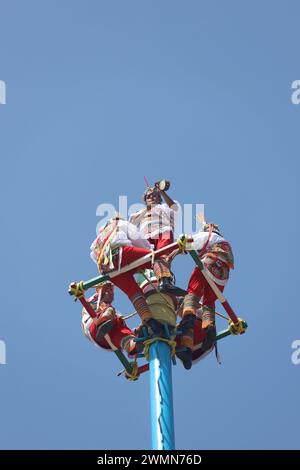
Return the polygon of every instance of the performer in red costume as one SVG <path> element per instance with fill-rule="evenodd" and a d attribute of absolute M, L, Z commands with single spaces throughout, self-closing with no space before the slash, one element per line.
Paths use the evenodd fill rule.
<path fill-rule="evenodd" d="M 179 207 L 177 202 L 170 198 L 166 191 L 170 188 L 170 182 L 163 180 L 155 183 L 154 187 L 148 187 L 143 196 L 143 200 L 146 206 L 145 208 L 131 215 L 129 221 L 138 227 L 144 238 L 148 240 L 157 250 L 173 243 L 174 239 L 174 217 Z M 174 295 L 185 295 L 186 292 L 172 284 L 172 275 L 170 271 L 170 265 L 166 254 L 154 263 L 153 269 L 157 278 L 159 279 L 159 284 L 158 289 L 163 292 L 167 292 Z"/>
<path fill-rule="evenodd" d="M 216 339 L 215 316 L 215 306 L 216 296 L 201 272 L 198 267 L 195 267 L 188 284 L 188 294 L 184 297 L 182 320 L 179 327 L 183 331 L 182 343 L 187 349 L 177 355 L 183 362 L 185 368 L 188 369 L 192 366 L 192 354 L 194 342 L 194 336 L 195 316 L 199 303 L 200 298 L 202 298 L 202 328 L 206 334 L 202 346 L 204 351 L 211 349 L 215 344 Z M 228 241 L 222 237 L 219 228 L 216 224 L 205 224 L 202 232 L 194 235 L 192 245 L 193 249 L 197 250 L 200 258 L 208 274 L 222 292 L 229 278 L 229 270 L 234 268 L 234 259 L 231 247 Z"/>
<path fill-rule="evenodd" d="M 191 347 L 192 354 L 190 359 L 190 353 L 188 353 L 188 357 L 193 364 L 198 362 L 203 359 L 208 355 L 214 350 L 214 344 L 210 347 L 205 346 L 206 329 L 202 328 L 202 319 L 203 313 L 202 306 L 198 305 L 195 311 L 194 322 L 194 326 L 193 330 L 188 337 L 188 343 L 186 340 L 186 333 L 183 335 L 177 336 L 176 340 L 177 344 L 177 349 L 182 348 L 186 349 L 187 345 L 187 343 Z M 191 368 L 186 366 L 187 365 L 186 358 L 187 355 L 182 352 L 184 351 L 178 351 L 176 354 L 177 356 L 182 362 L 185 368 Z M 178 316 L 182 319 L 183 311 L 183 302 L 177 312 Z M 182 331 L 182 322 L 177 326 L 178 331 Z M 191 345 L 190 338 L 192 334 L 192 343 Z M 180 299 L 177 300 L 180 302 Z"/>
<path fill-rule="evenodd" d="M 109 333 L 110 340 L 116 348 L 124 350 L 131 355 L 136 345 L 134 341 L 133 342 L 134 334 L 131 329 L 127 326 L 125 322 L 116 311 L 112 304 L 114 299 L 114 287 L 112 283 L 108 281 L 107 282 L 96 288 L 96 293 L 87 300 L 90 305 L 97 316 L 93 319 L 83 307 L 82 316 L 82 328 L 84 333 L 87 338 L 101 347 L 108 350 L 112 349 L 104 337 L 104 334 Z"/>
<path fill-rule="evenodd" d="M 91 257 L 97 263 L 99 271 L 102 274 L 117 270 L 152 252 L 152 246 L 134 225 L 118 217 L 111 219 L 105 226 L 100 229 L 100 233 L 91 246 Z M 112 278 L 112 282 L 124 292 L 128 296 L 142 320 L 143 323 L 147 323 L 155 334 L 160 334 L 163 329 L 162 325 L 153 318 L 142 291 L 134 278 L 134 274 L 139 271 L 151 267 L 151 261 L 147 261 L 143 265 Z"/>

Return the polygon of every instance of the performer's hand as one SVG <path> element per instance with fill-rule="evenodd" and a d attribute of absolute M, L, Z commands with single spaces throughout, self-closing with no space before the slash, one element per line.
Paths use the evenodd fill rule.
<path fill-rule="evenodd" d="M 156 193 L 160 193 L 161 191 L 160 187 L 159 186 L 159 182 L 156 182 L 154 185 L 154 190 Z"/>

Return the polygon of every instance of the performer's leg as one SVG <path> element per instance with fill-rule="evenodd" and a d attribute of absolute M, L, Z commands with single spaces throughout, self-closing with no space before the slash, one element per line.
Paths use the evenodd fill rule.
<path fill-rule="evenodd" d="M 156 246 L 156 250 L 163 248 L 173 243 L 174 241 L 174 237 L 173 232 L 168 231 L 162 233 L 157 240 Z"/>
<path fill-rule="evenodd" d="M 111 348 L 104 338 L 104 336 L 102 335 L 97 334 L 98 332 L 98 326 L 93 322 L 89 328 L 90 334 L 92 338 L 98 345 L 104 349 L 109 350 L 111 350 Z M 110 334 L 110 333 L 111 332 L 107 333 Z"/>
<path fill-rule="evenodd" d="M 168 253 L 160 256 L 159 259 L 156 259 L 153 266 L 153 270 L 155 275 L 159 282 L 159 291 L 169 293 L 178 296 L 182 296 L 187 293 L 182 289 L 173 285 L 172 282 L 172 275 L 170 269 L 170 264 L 167 260 Z M 173 232 L 168 232 L 161 233 L 158 238 L 150 239 L 150 243 L 154 244 L 155 250 L 158 250 L 167 246 L 173 243 L 174 239 Z"/>
<path fill-rule="evenodd" d="M 155 260 L 153 268 L 155 275 L 159 281 L 164 277 L 168 278 L 172 277 L 169 264 L 166 259 L 168 254 L 164 254 L 159 259 Z M 158 235 L 157 238 L 152 239 L 148 240 L 154 245 L 155 251 L 165 247 L 174 242 L 173 232 L 166 232 Z"/>
<path fill-rule="evenodd" d="M 183 306 L 183 312 L 182 316 L 184 317 L 190 314 L 195 315 L 196 311 L 199 307 L 199 302 L 204 290 L 204 279 L 198 267 L 195 267 L 190 278 L 188 286 L 188 294 L 185 296 Z"/>
<path fill-rule="evenodd" d="M 183 302 L 182 319 L 177 328 L 183 333 L 180 339 L 180 345 L 187 349 L 176 354 L 182 361 L 185 368 L 190 369 L 192 365 L 192 353 L 194 345 L 194 333 L 195 317 L 196 311 L 199 307 L 199 301 L 204 287 L 202 278 L 200 276 L 200 271 L 198 267 L 195 267 L 190 279 L 188 287 L 188 293 L 185 297 Z"/>
<path fill-rule="evenodd" d="M 189 281 L 188 288 L 188 293 L 185 297 L 183 303 L 182 319 L 181 326 L 183 330 L 182 343 L 187 347 L 193 349 L 194 328 L 194 324 L 196 311 L 199 307 L 199 301 L 203 291 L 204 287 L 203 278 L 198 267 L 195 267 Z"/>
<path fill-rule="evenodd" d="M 130 354 L 136 349 L 136 344 L 133 340 L 135 336 L 133 332 L 121 318 L 117 318 L 114 327 L 111 332 L 110 336 L 112 341 L 118 348 L 123 350 Z"/>
<path fill-rule="evenodd" d="M 135 348 L 135 342 L 133 341 L 134 335 L 132 331 L 125 323 L 121 318 L 115 316 L 113 319 L 109 320 L 111 323 L 109 331 L 107 331 L 111 341 L 116 348 L 125 350 L 128 353 Z M 111 350 L 111 348 L 101 332 L 101 326 L 105 324 L 105 320 L 103 317 L 103 322 L 96 324 L 93 322 L 90 328 L 90 332 L 91 336 L 96 343 L 101 347 L 108 350 Z"/>
<path fill-rule="evenodd" d="M 212 347 L 210 351 L 208 349 L 204 350 L 203 345 L 204 339 L 205 341 L 206 331 L 202 329 L 202 320 L 196 317 L 195 321 L 194 334 L 194 345 L 192 355 L 192 359 L 193 363 L 199 361 L 205 355 L 212 351 L 213 349 Z"/>
<path fill-rule="evenodd" d="M 110 348 L 104 339 L 104 335 L 110 332 L 113 327 L 114 323 L 116 319 L 115 311 L 113 307 L 108 307 L 106 310 L 93 320 L 89 329 L 92 339 L 100 346 L 108 349 Z"/>
<path fill-rule="evenodd" d="M 147 249 L 137 247 L 133 246 L 124 246 L 122 250 L 122 254 L 121 267 L 123 267 L 141 258 L 146 255 L 151 253 L 151 251 Z M 146 264 L 150 266 L 150 261 L 148 262 L 144 264 Z M 141 270 L 141 267 L 137 268 Z"/>
<path fill-rule="evenodd" d="M 144 268 L 151 267 L 151 260 L 142 266 L 135 270 L 128 271 L 128 272 L 112 278 L 112 282 L 126 294 L 131 301 L 135 307 L 137 312 L 140 316 L 143 322 L 144 322 L 151 318 L 152 316 L 142 291 L 137 283 L 134 278 L 134 274 L 138 269 Z M 138 259 L 145 255 L 150 253 L 150 251 L 141 248 L 131 247 L 123 247 L 121 266 L 125 266 Z"/>
<path fill-rule="evenodd" d="M 139 286 L 136 282 L 132 273 L 130 272 L 113 278 L 112 280 L 117 287 L 119 288 L 126 294 L 133 304 L 136 310 L 143 322 L 149 320 L 152 316 L 142 291 Z"/>
<path fill-rule="evenodd" d="M 202 349 L 206 351 L 212 348 L 216 341 L 215 311 L 215 302 L 217 297 L 205 279 L 203 295 L 203 301 L 202 299 L 203 304 L 202 309 L 203 312 L 202 317 L 202 327 L 205 332 L 205 338 L 203 342 Z M 218 285 L 219 291 L 223 292 L 225 286 Z"/>
<path fill-rule="evenodd" d="M 128 272 L 112 278 L 112 282 L 126 294 L 133 304 L 143 323 L 146 323 L 148 327 L 149 325 L 155 334 L 161 334 L 163 331 L 163 326 L 156 320 L 152 318 L 152 314 L 146 301 L 144 294 L 135 280 L 134 275 L 137 270 L 132 270 Z M 136 259 L 138 259 L 145 254 L 146 254 L 150 251 L 134 247 L 124 247 L 123 250 L 122 265 L 126 265 Z M 150 261 L 138 268 L 138 269 L 151 267 L 151 263 Z"/>
<path fill-rule="evenodd" d="M 199 317 L 195 317 L 194 336 L 193 340 L 194 339 L 193 343 L 194 348 L 202 344 L 203 341 L 205 336 L 205 333 L 202 327 L 202 321 Z"/>
<path fill-rule="evenodd" d="M 203 328 L 207 328 L 207 327 L 215 324 L 215 302 L 217 299 L 217 297 L 206 280 L 204 280 L 203 299 L 202 301 L 203 305 L 203 317 L 202 315 Z M 220 285 L 216 283 L 219 290 L 223 293 L 225 285 Z M 203 279 L 205 278 L 202 275 Z"/>
<path fill-rule="evenodd" d="M 143 323 L 147 323 L 153 332 L 158 335 L 164 332 L 163 326 L 156 320 L 152 318 L 152 314 L 149 308 L 143 293 L 134 278 L 134 274 L 141 269 L 151 268 L 151 260 L 150 260 L 139 267 L 128 272 L 112 278 L 112 282 L 124 292 L 129 298 L 133 304 Z M 150 253 L 150 251 L 141 248 L 131 247 L 123 247 L 121 266 L 124 266 L 140 258 L 145 255 Z M 174 293 L 176 296 L 177 292 Z M 181 291 L 178 295 L 180 295 Z"/>

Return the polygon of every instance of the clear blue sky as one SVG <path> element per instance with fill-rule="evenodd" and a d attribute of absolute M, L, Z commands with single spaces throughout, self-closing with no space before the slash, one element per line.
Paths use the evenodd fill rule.
<path fill-rule="evenodd" d="M 151 181 L 165 176 L 173 182 L 170 194 L 183 203 L 205 203 L 207 218 L 219 223 L 235 250 L 236 267 L 227 289 L 228 299 L 250 326 L 245 337 L 225 339 L 220 346 L 223 364 L 218 365 L 213 355 L 188 372 L 178 365 L 173 371 L 177 448 L 182 449 L 299 448 L 299 367 L 291 363 L 291 342 L 300 338 L 298 290 L 299 268 L 299 133 L 300 107 L 291 103 L 291 83 L 299 77 L 299 1 L 157 1 L 0 0 L 0 78 L 7 84 L 7 105 L 0 105 L 1 211 L 1 299 L 0 338 L 7 344 L 7 365 L 0 365 L 0 448 L 75 449 L 150 448 L 149 389 L 148 376 L 133 384 L 115 376 L 120 367 L 115 357 L 96 348 L 81 335 L 80 308 L 66 293 L 69 281 L 96 276 L 94 264 L 89 260 L 89 245 L 95 233 L 97 205 L 104 202 L 117 204 L 119 195 L 128 195 L 130 203 L 139 202 L 145 173 Z M 178 285 L 186 285 L 193 263 L 186 257 L 174 262 Z M 117 308 L 126 313 L 133 310 L 124 295 L 117 295 Z"/>

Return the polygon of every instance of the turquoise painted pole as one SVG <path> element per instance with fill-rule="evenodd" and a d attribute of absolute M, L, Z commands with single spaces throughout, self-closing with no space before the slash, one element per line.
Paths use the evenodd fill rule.
<path fill-rule="evenodd" d="M 152 450 L 174 450 L 175 446 L 174 423 L 173 404 L 172 375 L 171 350 L 168 344 L 159 340 L 150 346 L 149 351 L 150 375 L 150 400 L 151 426 Z"/>

